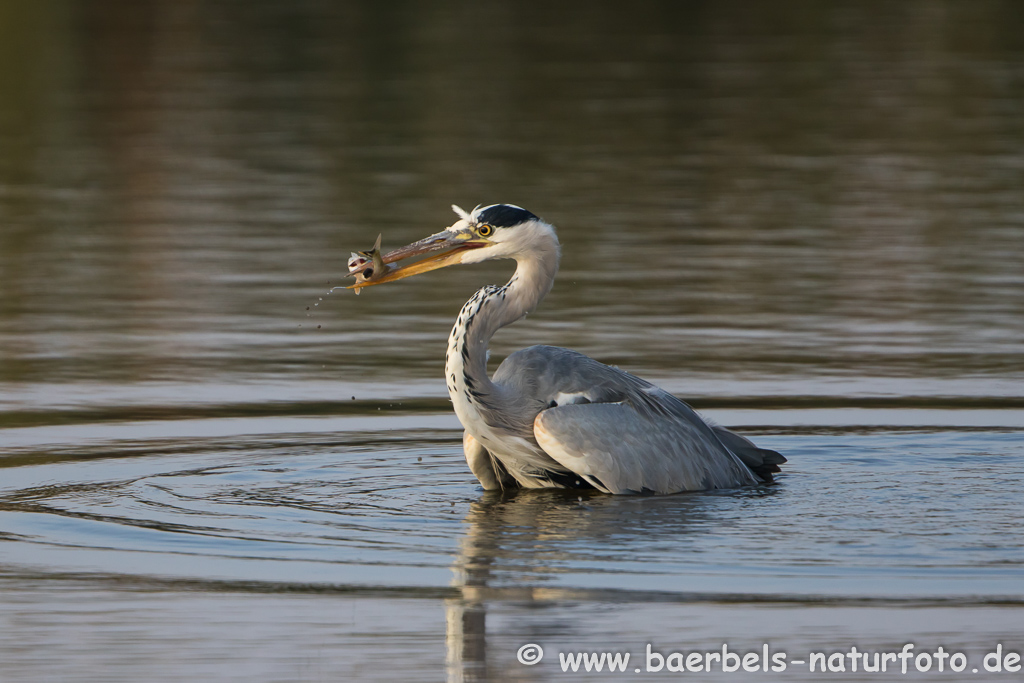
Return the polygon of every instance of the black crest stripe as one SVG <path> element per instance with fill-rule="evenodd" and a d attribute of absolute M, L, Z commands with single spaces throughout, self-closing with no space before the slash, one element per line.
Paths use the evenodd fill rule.
<path fill-rule="evenodd" d="M 530 220 L 537 220 L 537 216 L 526 210 L 515 206 L 504 204 L 499 204 L 485 207 L 477 213 L 475 218 L 478 223 L 491 225 L 496 228 L 504 228 L 514 226 Z"/>

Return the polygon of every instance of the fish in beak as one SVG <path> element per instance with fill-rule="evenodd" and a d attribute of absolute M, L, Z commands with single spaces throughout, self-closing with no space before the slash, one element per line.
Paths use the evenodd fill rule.
<path fill-rule="evenodd" d="M 481 237 L 468 227 L 462 227 L 458 223 L 443 231 L 383 255 L 379 252 L 380 236 L 373 250 L 354 253 L 348 263 L 350 276 L 357 278 L 355 284 L 347 286 L 358 294 L 363 287 L 391 282 L 422 273 L 460 263 L 464 252 L 494 244 L 490 240 Z M 403 260 L 426 255 L 424 259 L 405 266 L 392 265 Z"/>
<path fill-rule="evenodd" d="M 374 246 L 371 250 L 365 251 L 353 252 L 348 262 L 349 274 L 354 276 L 358 285 L 383 276 L 393 268 L 385 263 L 380 252 L 382 234 L 379 234 Z M 359 288 L 354 293 L 359 294 Z"/>

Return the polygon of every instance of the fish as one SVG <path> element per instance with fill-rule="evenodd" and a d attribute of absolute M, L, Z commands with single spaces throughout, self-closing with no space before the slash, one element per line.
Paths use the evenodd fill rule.
<path fill-rule="evenodd" d="M 349 271 L 349 275 L 355 277 L 357 286 L 367 282 L 371 282 L 387 274 L 393 268 L 384 262 L 380 249 L 383 234 L 379 234 L 377 239 L 372 249 L 367 251 L 352 252 L 347 264 Z M 354 290 L 357 296 L 360 292 L 360 287 L 355 287 Z"/>

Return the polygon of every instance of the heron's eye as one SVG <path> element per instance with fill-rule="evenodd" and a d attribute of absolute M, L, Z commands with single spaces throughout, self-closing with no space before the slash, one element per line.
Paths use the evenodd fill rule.
<path fill-rule="evenodd" d="M 480 236 L 485 237 L 489 237 L 493 233 L 494 229 L 491 225 L 483 224 L 478 227 L 477 231 Z"/>

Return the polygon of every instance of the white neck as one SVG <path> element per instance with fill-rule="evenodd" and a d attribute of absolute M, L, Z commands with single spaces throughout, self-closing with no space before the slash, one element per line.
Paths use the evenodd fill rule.
<path fill-rule="evenodd" d="M 490 285 L 476 292 L 463 307 L 449 337 L 445 372 L 448 389 L 457 415 L 467 430 L 477 438 L 489 442 L 486 412 L 496 411 L 512 397 L 504 396 L 502 387 L 493 384 L 487 372 L 487 347 L 492 336 L 500 329 L 532 312 L 551 288 L 558 268 L 559 254 L 557 239 L 553 235 L 548 248 L 535 249 L 516 255 L 517 269 L 508 283 L 501 287 Z"/>

